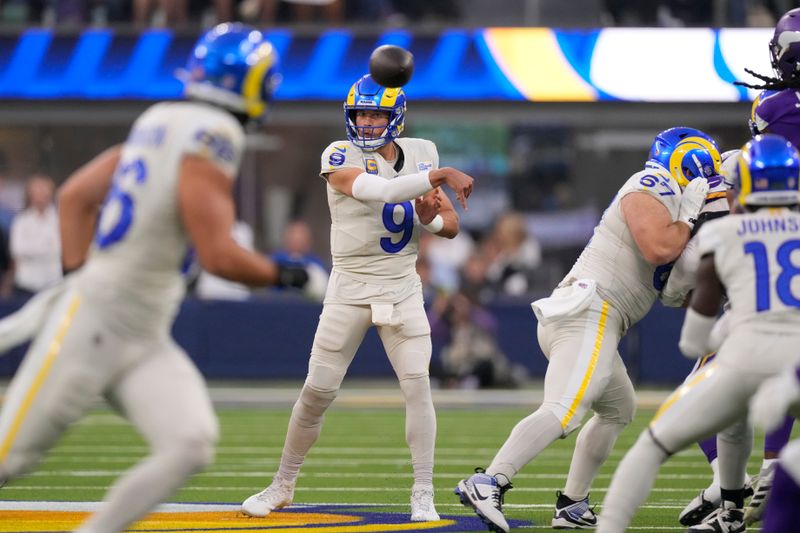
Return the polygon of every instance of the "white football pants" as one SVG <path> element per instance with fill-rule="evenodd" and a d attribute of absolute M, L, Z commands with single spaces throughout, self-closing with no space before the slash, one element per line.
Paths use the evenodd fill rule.
<path fill-rule="evenodd" d="M 0 415 L 0 481 L 11 479 L 33 468 L 69 425 L 80 418 L 103 396 L 135 426 L 150 446 L 150 455 L 119 479 L 106 498 L 106 504 L 80 531 L 90 533 L 110 533 L 123 530 L 177 490 L 188 477 L 212 461 L 218 433 L 217 422 L 202 377 L 183 351 L 164 333 L 152 337 L 124 338 L 106 328 L 108 312 L 88 301 L 72 288 L 55 301 L 42 329 L 33 342 L 9 387 Z"/>
<path fill-rule="evenodd" d="M 278 473 L 284 479 L 294 480 L 309 450 L 319 436 L 325 411 L 335 398 L 345 375 L 367 331 L 373 325 L 370 305 L 325 304 L 312 347 L 308 375 L 300 396 L 293 409 Z M 399 380 L 406 405 L 406 439 L 411 451 L 415 482 L 427 485 L 432 484 L 433 459 L 436 433 L 436 422 L 429 381 L 429 366 L 431 354 L 430 326 L 424 309 L 421 290 L 394 306 L 394 315 L 398 321 L 398 326 L 376 326 L 390 362 Z"/>
<path fill-rule="evenodd" d="M 579 426 L 589 408 L 595 410 L 595 415 L 579 436 L 570 471 L 567 495 L 574 498 L 584 497 L 599 467 L 608 455 L 620 431 L 632 420 L 635 410 L 635 399 L 633 387 L 617 349 L 622 330 L 622 317 L 608 302 L 596 295 L 588 309 L 575 316 L 561 319 L 538 329 L 539 344 L 549 360 L 544 386 L 544 402 L 533 414 L 519 422 L 487 470 L 491 474 L 502 474 L 509 479 L 557 438 L 564 437 Z M 588 439 L 582 434 L 587 431 L 595 437 Z"/>
<path fill-rule="evenodd" d="M 615 533 L 624 531 L 638 508 L 647 498 L 662 462 L 670 456 L 697 441 L 717 433 L 721 456 L 726 455 L 731 462 L 731 467 L 720 471 L 720 482 L 723 487 L 741 486 L 749 453 L 752 447 L 752 429 L 747 421 L 748 401 L 766 378 L 794 365 L 798 358 L 797 347 L 800 343 L 800 337 L 795 331 L 782 334 L 762 335 L 743 329 L 730 335 L 723 344 L 716 359 L 699 370 L 669 396 L 659 409 L 647 429 L 622 461 L 615 474 L 604 502 L 598 532 Z"/>

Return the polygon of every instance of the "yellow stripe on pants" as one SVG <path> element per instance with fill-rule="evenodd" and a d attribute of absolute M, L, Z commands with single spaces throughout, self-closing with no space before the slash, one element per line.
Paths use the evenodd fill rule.
<path fill-rule="evenodd" d="M 678 400 L 687 394 L 693 387 L 713 374 L 716 368 L 716 364 L 712 363 L 707 366 L 686 384 L 682 385 L 675 390 L 659 408 L 650 423 L 650 426 L 657 421 L 660 416 L 665 412 Z"/>
<path fill-rule="evenodd" d="M 602 305 L 601 314 L 599 321 L 597 335 L 596 333 L 593 349 L 587 370 L 586 371 L 577 394 L 566 414 L 561 421 L 562 429 L 566 429 L 584 395 L 595 370 L 601 349 L 604 336 L 609 306 L 607 301 L 604 300 Z"/>
<path fill-rule="evenodd" d="M 54 337 L 50 344 L 45 358 L 21 404 L 6 436 L 0 445 L 0 462 L 6 459 L 16 436 L 35 398 L 49 374 L 53 364 L 60 351 L 62 342 L 78 308 L 80 300 L 76 294 L 72 299 L 63 318 L 59 324 Z"/>

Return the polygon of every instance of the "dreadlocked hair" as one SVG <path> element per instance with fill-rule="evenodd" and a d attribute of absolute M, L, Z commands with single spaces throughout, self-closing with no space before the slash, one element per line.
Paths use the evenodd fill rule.
<path fill-rule="evenodd" d="M 747 87 L 753 89 L 772 90 L 795 89 L 800 88 L 800 75 L 795 75 L 788 79 L 784 79 L 775 77 L 768 76 L 757 73 L 752 70 L 745 68 L 744 71 L 766 83 L 761 85 L 751 84 L 745 82 L 735 81 L 734 85 Z"/>

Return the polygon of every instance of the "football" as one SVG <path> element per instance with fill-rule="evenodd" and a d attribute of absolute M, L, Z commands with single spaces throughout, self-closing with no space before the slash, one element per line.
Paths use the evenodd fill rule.
<path fill-rule="evenodd" d="M 414 65 L 413 55 L 407 50 L 401 47 L 394 45 L 382 45 L 375 49 L 372 53 L 369 60 L 369 72 L 373 80 L 382 86 L 394 88 L 401 87 L 408 83 L 413 73 Z"/>

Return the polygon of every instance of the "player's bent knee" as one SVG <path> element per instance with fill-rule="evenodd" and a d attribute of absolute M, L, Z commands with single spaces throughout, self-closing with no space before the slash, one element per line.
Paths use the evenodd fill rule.
<path fill-rule="evenodd" d="M 431 398 L 430 380 L 427 374 L 422 375 L 405 377 L 400 379 L 400 386 L 406 401 L 413 400 L 423 400 L 427 401 Z"/>
<path fill-rule="evenodd" d="M 304 427 L 314 427 L 320 423 L 325 412 L 336 397 L 338 391 L 326 391 L 317 389 L 306 382 L 297 401 L 292 412 L 292 418 L 300 425 Z"/>
<path fill-rule="evenodd" d="M 178 442 L 176 447 L 178 448 L 177 453 L 178 455 L 190 471 L 198 471 L 202 470 L 214 462 L 216 451 L 216 446 L 214 442 L 205 439 L 189 438 L 185 438 Z"/>
<path fill-rule="evenodd" d="M 590 408 L 589 404 L 582 402 L 574 407 L 563 402 L 544 402 L 537 411 L 546 411 L 552 414 L 559 422 L 563 429 L 562 439 L 580 427 L 583 419 Z"/>
<path fill-rule="evenodd" d="M 718 438 L 723 441 L 731 444 L 738 445 L 749 444 L 753 437 L 753 433 L 752 426 L 745 420 L 740 420 L 724 429 L 718 433 Z"/>
<path fill-rule="evenodd" d="M 611 409 L 606 409 L 602 412 L 597 412 L 598 417 L 600 422 L 607 424 L 617 424 L 626 426 L 632 422 L 636 412 L 636 407 L 635 400 L 632 398 L 620 403 Z"/>
<path fill-rule="evenodd" d="M 323 392 L 334 392 L 338 391 L 347 372 L 347 364 L 339 362 L 340 357 L 336 354 L 312 352 L 311 359 L 308 364 L 308 376 L 306 376 L 306 385 Z"/>

